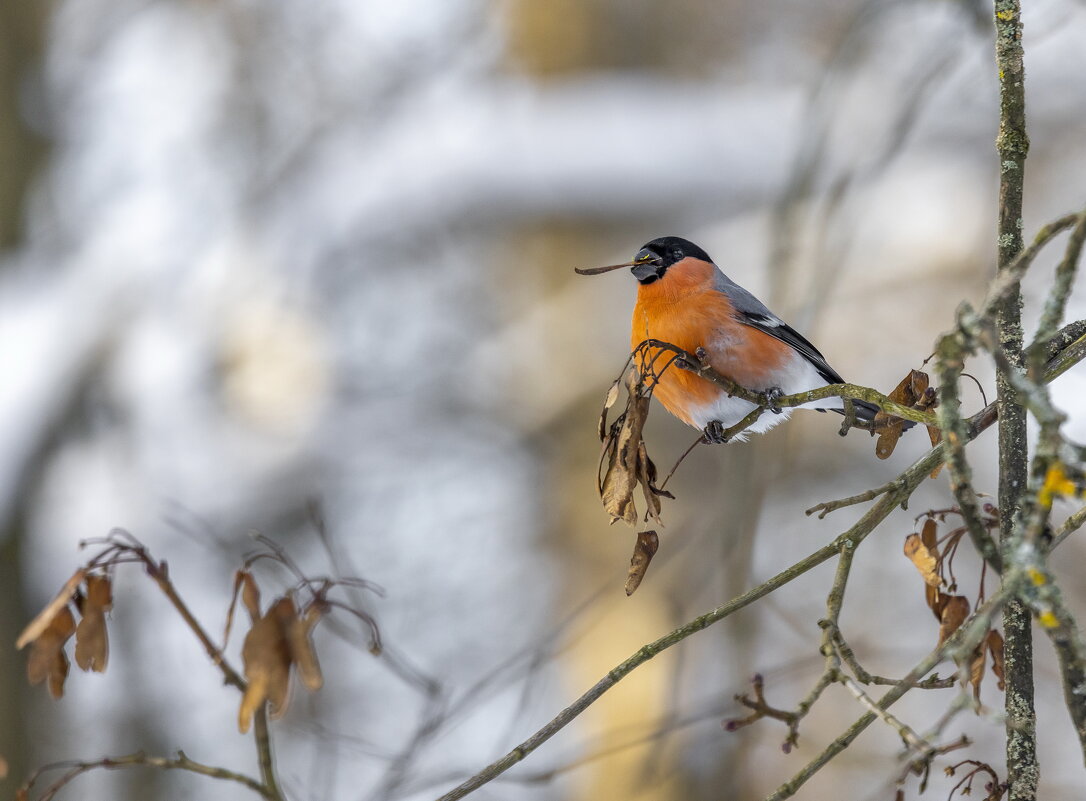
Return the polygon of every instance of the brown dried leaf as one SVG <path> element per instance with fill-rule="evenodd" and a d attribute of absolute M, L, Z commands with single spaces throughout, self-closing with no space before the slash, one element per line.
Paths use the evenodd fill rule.
<path fill-rule="evenodd" d="M 21 649 L 27 644 L 38 639 L 50 626 L 56 616 L 62 608 L 66 607 L 84 578 L 86 571 L 80 568 L 66 582 L 58 593 L 24 629 L 20 634 L 16 642 L 17 649 Z"/>
<path fill-rule="evenodd" d="M 875 451 L 877 458 L 885 460 L 891 456 L 903 432 L 904 421 L 899 418 L 893 418 L 887 417 L 880 428 Z M 879 412 L 876 416 L 876 424 L 880 423 L 878 416 Z"/>
<path fill-rule="evenodd" d="M 912 533 L 906 539 L 904 545 L 904 553 L 913 563 L 921 574 L 926 584 L 935 587 L 941 586 L 942 580 L 938 571 L 938 564 L 937 551 L 933 552 L 924 542 L 920 534 Z"/>
<path fill-rule="evenodd" d="M 921 535 L 921 540 L 924 545 L 938 559 L 937 534 L 938 526 L 934 518 L 929 517 L 925 522 L 922 528 Z"/>
<path fill-rule="evenodd" d="M 909 390 L 913 398 L 912 404 L 920 408 L 929 408 L 935 401 L 935 395 L 933 391 L 930 398 L 924 398 L 929 389 L 929 377 L 926 373 L 916 370 L 911 370 L 909 378 Z"/>
<path fill-rule="evenodd" d="M 31 685 L 36 685 L 48 679 L 48 686 L 51 694 L 56 700 L 63 696 L 63 686 L 69 670 L 69 662 L 64 650 L 65 643 L 75 633 L 76 627 L 75 619 L 69 606 L 66 604 L 54 613 L 47 626 L 31 644 L 31 649 L 28 655 L 27 672 L 28 680 Z"/>
<path fill-rule="evenodd" d="M 626 382 L 629 398 L 624 418 L 610 454 L 610 461 L 602 485 L 601 494 L 605 508 L 612 517 L 612 522 L 620 519 L 632 526 L 637 526 L 638 518 L 633 496 L 638 481 L 639 451 L 642 429 L 648 413 L 650 398 L 640 395 L 637 371 L 630 371 Z"/>
<path fill-rule="evenodd" d="M 661 523 L 659 515 L 661 508 L 661 500 L 654 490 L 654 486 L 656 478 L 656 469 L 654 464 L 648 456 L 645 444 L 643 440 L 638 445 L 638 460 L 637 477 L 642 489 L 646 504 L 645 520 L 653 519 L 657 524 Z"/>
<path fill-rule="evenodd" d="M 285 635 L 284 622 L 296 616 L 292 599 L 287 596 L 274 603 L 265 615 L 257 619 L 253 624 L 243 643 L 242 656 L 245 676 L 248 683 L 239 711 L 239 731 L 244 734 L 248 731 L 254 714 L 264 702 L 268 701 L 272 717 L 278 717 L 285 711 L 289 697 L 289 670 L 291 662 L 291 650 Z"/>
<path fill-rule="evenodd" d="M 969 682 L 973 687 L 975 700 L 979 703 L 980 699 L 981 685 L 983 681 L 987 652 L 984 641 L 973 652 L 970 667 L 970 677 Z"/>
<path fill-rule="evenodd" d="M 892 454 L 903 431 L 906 420 L 879 410 L 875 416 L 874 421 L 879 435 L 876 445 L 876 456 L 881 459 L 886 459 Z M 909 375 L 904 378 L 887 397 L 892 400 L 907 407 L 913 407 L 924 397 L 929 381 L 927 374 L 916 370 L 911 370 Z"/>
<path fill-rule="evenodd" d="M 997 688 L 1002 691 L 1005 690 L 1004 659 L 1004 642 L 1003 638 L 998 630 L 993 629 L 988 632 L 985 643 L 992 658 L 992 671 L 997 680 Z"/>
<path fill-rule="evenodd" d="M 247 571 L 239 571 L 239 576 L 242 583 L 242 600 L 251 617 L 254 622 L 260 617 L 260 594 L 259 589 L 251 573 Z"/>
<path fill-rule="evenodd" d="M 321 688 L 323 681 L 321 669 L 309 634 L 320 619 L 321 611 L 317 605 L 313 604 L 308 609 L 304 617 L 295 616 L 287 621 L 286 630 L 287 642 L 301 682 L 309 691 L 315 691 Z"/>
<path fill-rule="evenodd" d="M 659 539 L 656 531 L 649 530 L 638 533 L 634 551 L 632 556 L 625 587 L 626 595 L 630 596 L 639 586 L 653 557 L 659 548 Z"/>
<path fill-rule="evenodd" d="M 619 395 L 619 389 L 621 382 L 621 378 L 615 380 L 608 390 L 598 424 L 598 435 L 600 440 L 604 442 L 607 426 L 607 420 L 608 412 L 615 403 Z"/>
<path fill-rule="evenodd" d="M 75 657 L 77 665 L 84 671 L 93 670 L 97 672 L 105 672 L 108 660 L 108 638 L 104 613 L 112 608 L 111 579 L 105 575 L 87 575 L 86 580 L 87 592 L 81 608 L 82 617 L 76 629 Z"/>
<path fill-rule="evenodd" d="M 968 616 L 970 611 L 970 604 L 967 597 L 956 595 L 947 598 L 941 612 L 940 626 L 938 644 L 940 646 L 958 629 Z"/>
<path fill-rule="evenodd" d="M 942 607 L 946 604 L 944 599 L 948 597 L 937 588 L 925 583 L 925 600 L 935 616 L 936 620 L 941 620 L 941 615 Z"/>

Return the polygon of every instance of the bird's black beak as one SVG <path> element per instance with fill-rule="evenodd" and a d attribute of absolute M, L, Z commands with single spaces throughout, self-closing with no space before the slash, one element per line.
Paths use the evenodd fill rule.
<path fill-rule="evenodd" d="M 641 283 L 650 283 L 660 277 L 659 272 L 659 259 L 635 262 L 631 270 L 634 277 Z"/>

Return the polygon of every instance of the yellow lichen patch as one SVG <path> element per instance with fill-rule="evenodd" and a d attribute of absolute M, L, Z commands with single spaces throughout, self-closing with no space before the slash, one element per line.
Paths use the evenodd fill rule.
<path fill-rule="evenodd" d="M 1043 572 L 1035 568 L 1031 567 L 1027 569 L 1027 574 L 1035 586 L 1041 586 L 1047 583 L 1047 579 Z"/>
<path fill-rule="evenodd" d="M 1045 629 L 1052 629 L 1059 626 L 1059 622 L 1055 614 L 1050 610 L 1045 610 L 1038 615 L 1038 621 Z"/>
<path fill-rule="evenodd" d="M 1057 462 L 1048 469 L 1045 479 L 1038 496 L 1039 503 L 1045 508 L 1050 508 L 1054 497 L 1078 494 L 1080 490 L 1073 481 L 1069 478 L 1064 470 L 1063 465 Z"/>

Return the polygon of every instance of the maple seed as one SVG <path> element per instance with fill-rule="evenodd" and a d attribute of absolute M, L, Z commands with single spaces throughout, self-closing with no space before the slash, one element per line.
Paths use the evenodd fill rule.
<path fill-rule="evenodd" d="M 970 604 L 966 596 L 951 596 L 946 601 L 945 605 L 942 609 L 938 645 L 940 646 L 958 629 L 968 616 L 970 611 Z"/>
<path fill-rule="evenodd" d="M 29 643 L 39 638 L 44 631 L 48 628 L 60 610 L 67 605 L 84 579 L 85 573 L 84 569 L 78 569 L 68 580 L 57 594 L 23 630 L 16 641 L 16 648 L 21 649 Z"/>
<path fill-rule="evenodd" d="M 75 619 L 69 606 L 66 604 L 55 612 L 44 630 L 32 641 L 27 664 L 27 674 L 30 685 L 36 685 L 48 679 L 49 691 L 55 700 L 63 696 L 63 686 L 69 671 L 69 662 L 64 650 L 65 643 L 76 631 Z"/>
<path fill-rule="evenodd" d="M 926 373 L 912 369 L 909 375 L 904 378 L 887 397 L 906 407 L 927 410 L 934 402 L 934 395 L 927 394 L 929 379 Z M 887 459 L 893 452 L 903 432 L 906 421 L 889 413 L 878 411 L 874 419 L 875 431 L 880 433 L 876 444 L 876 456 L 880 459 Z"/>
<path fill-rule="evenodd" d="M 247 733 L 254 714 L 266 700 L 269 704 L 272 718 L 281 716 L 285 711 L 289 697 L 289 670 L 291 662 L 291 653 L 282 622 L 295 615 L 293 601 L 288 597 L 284 597 L 271 606 L 266 614 L 254 622 L 243 643 L 242 654 L 244 672 L 248 684 L 239 709 L 238 725 L 240 733 Z"/>
<path fill-rule="evenodd" d="M 316 691 L 322 687 L 323 679 L 318 660 L 310 638 L 310 633 L 320 619 L 321 611 L 315 604 L 310 606 L 304 617 L 296 615 L 286 620 L 286 635 L 292 658 L 297 668 L 298 675 L 303 685 L 310 691 Z"/>
<path fill-rule="evenodd" d="M 937 553 L 928 547 L 920 534 L 912 533 L 906 539 L 904 545 L 904 553 L 913 563 L 921 574 L 926 584 L 933 587 L 939 587 L 943 582 L 939 575 Z"/>
<path fill-rule="evenodd" d="M 988 632 L 985 643 L 992 658 L 992 671 L 997 680 L 997 686 L 1000 691 L 1005 690 L 1004 661 L 1004 641 L 1002 636 L 999 631 L 993 629 Z"/>
<path fill-rule="evenodd" d="M 111 579 L 105 575 L 87 575 L 86 580 L 87 591 L 80 608 L 82 616 L 76 630 L 75 660 L 78 665 L 84 671 L 104 672 L 108 661 L 108 639 L 104 614 L 112 608 Z"/>
<path fill-rule="evenodd" d="M 657 532 L 652 529 L 638 533 L 625 587 L 626 595 L 630 596 L 639 586 L 653 557 L 659 548 L 659 540 Z"/>

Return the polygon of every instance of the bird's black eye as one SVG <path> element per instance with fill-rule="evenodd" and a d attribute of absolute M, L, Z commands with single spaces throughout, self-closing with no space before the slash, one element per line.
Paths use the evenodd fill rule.
<path fill-rule="evenodd" d="M 675 261 L 680 261 L 684 256 L 683 252 L 680 248 L 675 248 L 672 252 L 672 256 Z"/>

